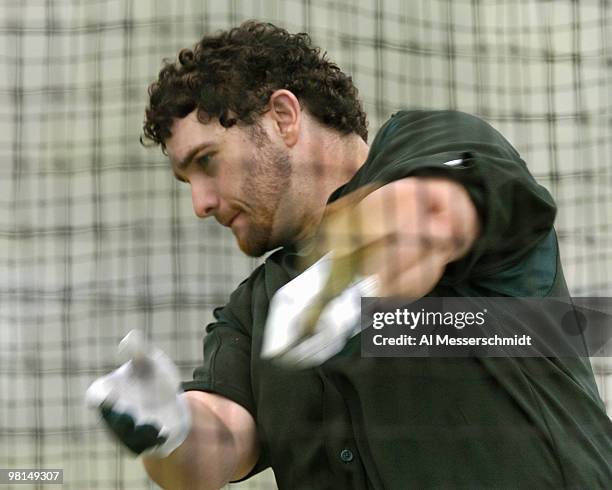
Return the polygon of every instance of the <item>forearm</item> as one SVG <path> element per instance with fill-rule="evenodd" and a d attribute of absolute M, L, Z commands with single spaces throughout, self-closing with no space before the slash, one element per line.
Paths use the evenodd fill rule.
<path fill-rule="evenodd" d="M 171 490 L 175 489 L 185 490 L 189 489 L 200 490 L 219 489 L 244 471 L 240 466 L 244 466 L 240 444 L 227 425 L 201 396 L 206 394 L 189 392 L 187 397 L 192 417 L 192 425 L 190 433 L 184 443 L 166 458 L 143 457 L 143 464 L 151 479 L 163 488 Z"/>
<path fill-rule="evenodd" d="M 379 281 L 379 295 L 384 296 L 396 295 L 417 298 L 427 294 L 441 278 L 448 263 L 458 260 L 468 252 L 479 235 L 480 224 L 477 211 L 468 193 L 460 184 L 442 178 L 410 177 L 376 188 L 367 189 L 369 194 L 355 205 L 351 197 L 342 198 L 325 217 L 316 249 L 313 253 L 317 257 L 330 250 L 334 252 L 335 266 L 333 279 L 342 285 L 347 281 L 338 281 L 338 269 L 345 275 L 353 277 L 356 272 L 366 276 L 375 274 Z"/>

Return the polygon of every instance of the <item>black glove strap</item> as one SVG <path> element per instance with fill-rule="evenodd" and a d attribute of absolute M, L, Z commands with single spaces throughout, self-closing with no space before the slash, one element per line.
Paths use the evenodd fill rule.
<path fill-rule="evenodd" d="M 136 425 L 132 416 L 128 414 L 117 412 L 107 405 L 101 405 L 100 410 L 103 418 L 110 429 L 120 440 L 124 445 L 137 455 L 150 448 L 163 444 L 167 438 L 160 435 L 160 429 L 154 425 L 148 424 Z"/>

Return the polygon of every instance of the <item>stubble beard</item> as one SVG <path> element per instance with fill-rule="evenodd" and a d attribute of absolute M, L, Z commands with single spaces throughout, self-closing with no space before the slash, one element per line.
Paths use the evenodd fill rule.
<path fill-rule="evenodd" d="M 292 170 L 292 161 L 287 151 L 282 148 L 272 148 L 271 143 L 267 141 L 258 143 L 260 152 L 252 158 L 246 166 L 246 178 L 244 189 L 245 197 L 251 201 L 253 213 L 248 216 L 249 220 L 244 234 L 238 238 L 238 245 L 245 254 L 254 257 L 260 257 L 267 252 L 285 244 L 289 241 L 292 233 L 286 222 L 288 217 L 278 215 L 282 211 L 281 202 L 290 190 Z"/>

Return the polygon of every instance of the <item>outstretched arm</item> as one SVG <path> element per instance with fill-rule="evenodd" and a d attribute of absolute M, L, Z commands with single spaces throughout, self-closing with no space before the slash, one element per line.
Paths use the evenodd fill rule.
<path fill-rule="evenodd" d="M 446 265 L 462 257 L 468 252 L 478 236 L 480 228 L 478 214 L 469 194 L 462 185 L 448 179 L 429 177 L 408 177 L 377 188 L 370 187 L 368 195 L 362 198 L 362 190 L 355 191 L 360 201 L 355 205 L 355 198 L 351 194 L 331 205 L 322 222 L 314 254 L 319 256 L 332 250 L 336 266 L 329 280 L 339 279 L 339 287 L 346 286 L 340 276 L 353 277 L 357 273 L 364 275 L 378 274 L 380 296 L 397 295 L 418 298 L 430 292 L 443 275 Z"/>

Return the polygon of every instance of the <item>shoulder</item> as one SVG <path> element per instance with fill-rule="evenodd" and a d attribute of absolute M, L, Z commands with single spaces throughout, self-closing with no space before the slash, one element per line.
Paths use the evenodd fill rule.
<path fill-rule="evenodd" d="M 452 150 L 462 150 L 514 160 L 520 160 L 520 156 L 509 141 L 496 129 L 488 122 L 477 116 L 459 111 L 447 110 L 428 111 L 418 110 L 416 111 L 399 111 L 383 124 L 372 143 L 370 152 L 371 156 L 390 151 L 394 154 L 407 154 L 413 157 L 420 157 Z"/>
<path fill-rule="evenodd" d="M 400 124 L 458 124 L 456 123 L 480 126 L 491 126 L 485 120 L 473 114 L 468 113 L 456 110 L 399 110 L 390 117 L 385 124 L 391 123 Z"/>
<path fill-rule="evenodd" d="M 401 137 L 406 144 L 412 141 L 429 141 L 433 144 L 447 144 L 454 141 L 480 143 L 487 141 L 505 145 L 509 145 L 506 139 L 488 122 L 478 116 L 459 111 L 449 110 L 437 110 L 433 111 L 415 110 L 406 111 L 402 110 L 395 113 L 384 123 L 372 144 L 373 148 L 377 143 L 382 143 L 391 137 Z"/>

